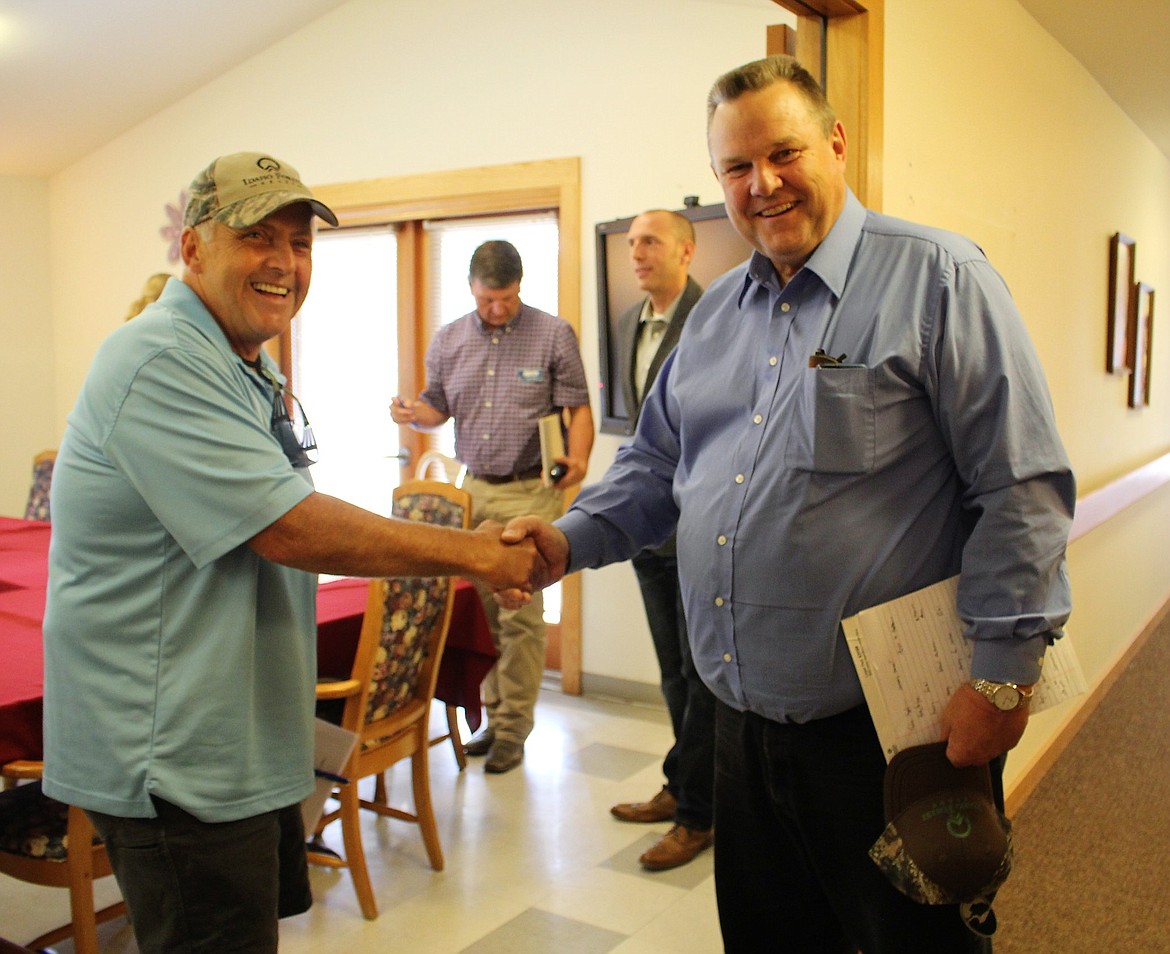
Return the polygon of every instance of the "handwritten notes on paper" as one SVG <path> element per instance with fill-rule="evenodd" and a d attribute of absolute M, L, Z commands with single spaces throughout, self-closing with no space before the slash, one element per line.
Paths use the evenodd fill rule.
<path fill-rule="evenodd" d="M 940 740 L 942 712 L 954 691 L 970 678 L 971 644 L 963 635 L 963 625 L 956 612 L 957 576 L 864 611 L 841 622 L 886 759 L 906 747 Z M 1084 675 L 1067 635 L 1047 650 L 1042 677 L 1030 704 L 1034 713 L 1087 691 Z"/>

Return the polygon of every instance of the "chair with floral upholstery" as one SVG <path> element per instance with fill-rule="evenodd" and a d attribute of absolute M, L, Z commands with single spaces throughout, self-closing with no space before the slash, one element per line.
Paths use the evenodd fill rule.
<path fill-rule="evenodd" d="M 419 491 L 419 480 L 429 479 L 433 473 L 442 481 L 460 486 L 467 470 L 461 462 L 438 451 L 427 451 L 420 457 L 416 471 L 416 481 L 405 483 L 395 490 L 393 496 L 395 516 L 448 526 L 469 528 L 473 511 L 469 501 L 465 506 L 448 498 L 436 496 L 433 489 Z M 450 740 L 459 771 L 465 770 L 467 761 L 458 721 L 458 706 L 445 704 L 447 732 L 431 737 L 430 744 L 434 746 Z"/>
<path fill-rule="evenodd" d="M 50 521 L 50 488 L 53 469 L 57 452 L 54 448 L 37 453 L 34 458 L 32 483 L 24 515 L 24 519 Z"/>
<path fill-rule="evenodd" d="M 98 954 L 97 925 L 126 914 L 126 905 L 122 900 L 95 913 L 93 880 L 112 874 L 108 857 L 88 818 L 81 809 L 60 803 L 43 795 L 39 779 L 42 767 L 41 762 L 24 761 L 9 763 L 2 768 L 5 777 L 31 780 L 0 792 L 0 873 L 37 885 L 69 888 L 72 921 L 27 943 L 28 948 L 40 949 L 72 936 L 76 954 Z"/>
<path fill-rule="evenodd" d="M 368 919 L 377 918 L 377 908 L 368 874 L 361 837 L 360 808 L 418 824 L 431 868 L 442 871 L 444 860 L 431 800 L 429 778 L 429 713 L 453 607 L 454 589 L 450 577 L 397 577 L 372 580 L 350 679 L 318 684 L 317 699 L 345 699 L 342 727 L 357 734 L 357 743 L 344 772 L 350 783 L 337 786 L 333 794 L 338 807 L 322 816 L 307 854 L 311 863 L 349 868 L 363 915 Z M 395 491 L 395 510 L 410 519 L 446 522 L 471 510 L 468 492 L 441 482 L 411 481 Z M 414 811 L 389 805 L 384 773 L 397 762 L 410 757 Z M 316 850 L 322 830 L 339 819 L 345 857 Z M 377 777 L 372 799 L 364 799 L 358 791 L 360 781 L 370 776 Z"/>

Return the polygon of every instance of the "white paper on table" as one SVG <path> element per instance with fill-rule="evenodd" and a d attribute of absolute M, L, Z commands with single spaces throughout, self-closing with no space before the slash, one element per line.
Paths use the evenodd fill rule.
<path fill-rule="evenodd" d="M 956 610 L 957 576 L 868 609 L 842 621 L 843 630 L 887 761 L 905 747 L 939 741 L 941 733 L 941 714 L 954 691 L 969 680 L 973 646 L 963 635 L 963 625 Z M 1047 650 L 1042 675 L 1030 704 L 1032 713 L 1044 710 L 1087 691 L 1086 680 L 1067 634 Z"/>

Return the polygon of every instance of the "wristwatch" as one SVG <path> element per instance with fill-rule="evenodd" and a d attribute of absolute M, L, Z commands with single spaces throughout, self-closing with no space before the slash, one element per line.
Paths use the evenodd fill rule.
<path fill-rule="evenodd" d="M 989 700 L 999 711 L 1010 712 L 1027 705 L 1034 691 L 1031 687 L 1026 689 L 1017 684 L 1009 682 L 997 682 L 981 679 L 971 679 L 970 685 Z"/>

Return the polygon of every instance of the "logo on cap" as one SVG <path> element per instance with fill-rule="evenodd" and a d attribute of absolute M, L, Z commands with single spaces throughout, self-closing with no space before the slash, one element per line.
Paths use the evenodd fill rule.
<path fill-rule="evenodd" d="M 957 768 L 948 761 L 945 742 L 907 748 L 896 754 L 887 767 L 884 781 L 885 813 L 888 824 L 870 850 L 870 857 L 899 891 L 920 904 L 959 904 L 962 920 L 973 932 L 986 936 L 995 931 L 995 919 L 990 907 L 996 892 L 1010 873 L 1012 856 L 1011 825 L 994 803 L 990 774 L 986 765 Z"/>
<path fill-rule="evenodd" d="M 955 811 L 948 818 L 946 829 L 948 834 L 952 837 L 959 839 L 967 838 L 971 835 L 973 828 L 971 817 L 959 811 Z"/>
<path fill-rule="evenodd" d="M 272 213 L 294 203 L 305 202 L 316 216 L 337 227 L 337 218 L 327 206 L 313 198 L 311 191 L 304 185 L 295 169 L 264 153 L 246 152 L 223 156 L 215 160 L 195 178 L 188 191 L 188 202 L 184 217 L 184 226 L 194 226 L 213 218 L 231 228 L 250 227 Z"/>

